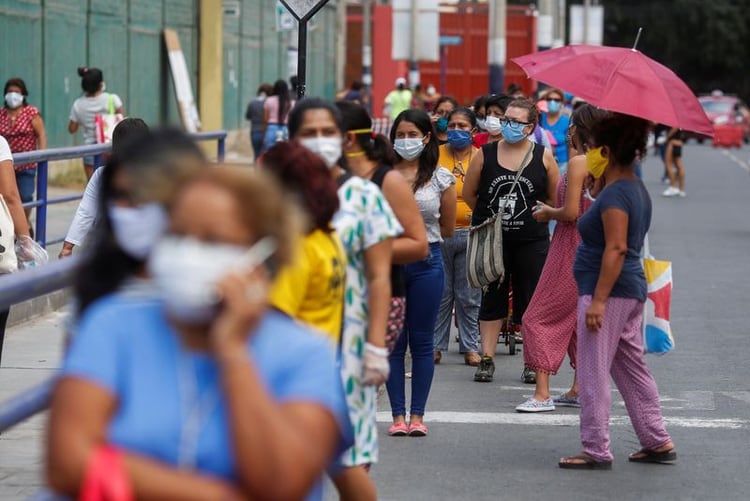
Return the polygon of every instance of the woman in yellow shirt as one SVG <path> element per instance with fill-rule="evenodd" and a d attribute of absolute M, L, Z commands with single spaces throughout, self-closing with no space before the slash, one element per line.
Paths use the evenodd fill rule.
<path fill-rule="evenodd" d="M 447 144 L 440 145 L 438 165 L 453 173 L 456 179 L 457 203 L 455 231 L 452 237 L 445 238 L 441 245 L 445 272 L 445 286 L 436 323 L 434 340 L 435 362 L 439 363 L 442 357 L 442 352 L 448 350 L 452 314 L 455 306 L 459 335 L 459 352 L 463 354 L 466 365 L 475 366 L 480 362 L 478 318 L 482 290 L 469 287 L 466 272 L 466 252 L 469 229 L 471 225 L 472 211 L 461 196 L 465 176 L 472 158 L 477 149 L 473 145 L 473 136 L 477 129 L 476 114 L 467 108 L 457 108 L 448 116 L 447 135 Z"/>
<path fill-rule="evenodd" d="M 336 181 L 332 178 L 329 170 L 321 158 L 297 142 L 285 142 L 272 147 L 263 157 L 263 167 L 277 178 L 285 189 L 300 205 L 302 210 L 308 217 L 306 234 L 299 246 L 292 264 L 280 270 L 271 291 L 270 302 L 275 308 L 307 325 L 317 329 L 329 337 L 335 343 L 339 342 L 342 328 L 346 274 L 346 257 L 340 240 L 331 223 L 333 216 L 339 207 Z"/>

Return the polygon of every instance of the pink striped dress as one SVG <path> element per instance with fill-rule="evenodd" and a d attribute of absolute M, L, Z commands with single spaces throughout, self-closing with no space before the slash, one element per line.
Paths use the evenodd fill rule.
<path fill-rule="evenodd" d="M 567 352 L 570 358 L 571 366 L 575 368 L 576 354 L 577 288 L 573 275 L 573 266 L 576 250 L 580 242 L 580 237 L 576 227 L 578 219 L 574 221 L 558 221 L 552 238 L 544 267 L 532 298 L 523 318 L 524 362 L 526 367 L 553 375 L 557 373 Z M 567 188 L 567 173 L 559 180 L 557 188 L 557 207 L 564 206 Z M 593 203 L 582 190 L 579 205 L 579 218 Z"/>

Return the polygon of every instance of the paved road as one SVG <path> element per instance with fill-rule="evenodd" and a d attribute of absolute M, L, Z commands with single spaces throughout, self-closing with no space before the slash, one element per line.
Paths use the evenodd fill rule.
<path fill-rule="evenodd" d="M 684 149 L 689 186 L 687 199 L 662 199 L 659 163 L 649 156 L 644 175 L 653 198 L 655 211 L 650 243 L 654 256 L 674 261 L 673 325 L 679 347 L 666 357 L 648 357 L 659 385 L 668 426 L 679 451 L 679 462 L 671 467 L 629 464 L 624 458 L 639 446 L 616 392 L 611 435 L 616 461 L 612 472 L 574 472 L 557 469 L 558 457 L 579 451 L 577 410 L 567 409 L 535 416 L 514 413 L 514 407 L 533 392 L 531 386 L 521 384 L 522 355 L 510 356 L 500 348 L 495 381 L 487 385 L 471 382 L 473 369 L 463 365 L 454 343 L 437 370 L 428 407 L 429 437 L 421 439 L 384 437 L 390 419 L 387 398 L 381 401 L 381 460 L 372 473 L 384 501 L 496 500 L 597 499 L 739 500 L 748 498 L 750 447 L 750 338 L 747 333 L 750 263 L 746 256 L 750 235 L 750 214 L 746 201 L 750 192 L 750 147 L 732 151 L 734 158 L 705 146 L 689 145 Z M 54 314 L 10 330 L 0 374 L 0 400 L 43 378 L 59 360 L 60 314 Z M 0 499 L 21 499 L 40 486 L 39 473 L 42 418 L 37 418 L 0 436 Z M 563 390 L 572 374 L 566 366 L 552 386 Z"/>

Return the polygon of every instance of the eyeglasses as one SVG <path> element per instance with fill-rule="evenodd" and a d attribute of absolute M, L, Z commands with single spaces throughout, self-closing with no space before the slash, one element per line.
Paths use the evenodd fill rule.
<path fill-rule="evenodd" d="M 509 119 L 507 119 L 503 118 L 505 119 L 500 119 L 500 122 L 501 126 L 509 126 L 513 128 L 520 128 L 524 126 L 531 125 L 531 123 L 527 122 L 523 122 L 515 120 Z"/>
<path fill-rule="evenodd" d="M 563 101 L 562 100 L 557 98 L 548 98 L 547 101 L 550 102 L 555 102 L 559 103 Z"/>

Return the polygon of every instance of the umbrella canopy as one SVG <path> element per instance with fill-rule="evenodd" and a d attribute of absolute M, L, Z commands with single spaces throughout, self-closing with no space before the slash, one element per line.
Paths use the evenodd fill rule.
<path fill-rule="evenodd" d="M 584 45 L 571 45 L 530 54 L 511 59 L 524 70 L 529 77 L 570 92 L 596 106 L 706 135 L 713 136 L 713 126 L 691 89 L 671 70 L 634 49 L 613 47 Z"/>

